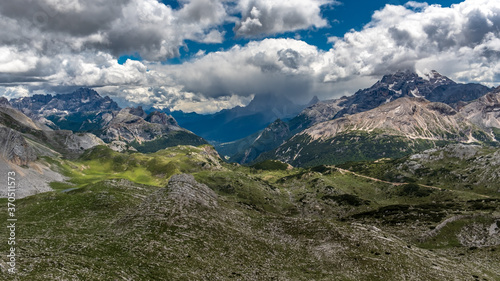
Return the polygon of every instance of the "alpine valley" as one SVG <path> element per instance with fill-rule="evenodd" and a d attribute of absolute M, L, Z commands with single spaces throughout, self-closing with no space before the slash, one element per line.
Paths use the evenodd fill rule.
<path fill-rule="evenodd" d="M 258 96 L 247 105 L 207 115 L 138 107 L 121 108 L 115 101 L 88 88 L 55 95 L 34 95 L 12 99 L 0 98 L 0 174 L 15 172 L 16 188 L 16 259 L 19 280 L 425 280 L 500 280 L 500 89 L 477 84 L 459 84 L 435 71 L 422 75 L 406 70 L 384 76 L 371 87 L 337 99 L 320 101 L 316 97 L 303 107 L 274 95 Z M 0 280 L 10 280 L 8 260 L 1 258 Z M 7 189 L 1 189 L 0 209 L 8 210 Z M 7 243 L 0 243 L 0 251 L 6 253 L 11 249 Z M 7 222 L 10 214 L 0 211 L 0 220 Z M 0 235 L 7 238 L 9 229 L 3 227 Z"/>

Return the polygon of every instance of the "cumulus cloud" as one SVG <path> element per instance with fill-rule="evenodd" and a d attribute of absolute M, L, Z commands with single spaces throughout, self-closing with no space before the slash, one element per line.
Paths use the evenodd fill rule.
<path fill-rule="evenodd" d="M 29 48 L 45 55 L 51 55 L 62 51 L 76 53 L 84 51 L 104 51 L 116 56 L 126 53 L 139 52 L 144 59 L 151 60 L 159 60 L 177 56 L 179 47 L 183 45 L 185 40 L 201 41 L 206 43 L 213 42 L 221 42 L 221 33 L 214 29 L 229 18 L 222 0 L 199 0 L 181 1 L 181 7 L 175 10 L 168 6 L 155 0 L 112 0 L 108 1 L 98 0 L 79 1 L 75 0 L 43 0 L 39 1 L 25 0 L 5 1 L 0 5 L 1 23 L 4 28 L 0 33 L 0 44 L 20 48 Z"/>
<path fill-rule="evenodd" d="M 241 13 L 241 18 L 236 24 L 234 31 L 238 36 L 251 37 L 280 33 L 316 27 L 318 28 L 327 26 L 328 22 L 321 16 L 321 6 L 337 4 L 339 2 L 332 0 L 243 0 L 238 2 L 237 7 L 237 11 Z"/>
<path fill-rule="evenodd" d="M 302 41 L 291 39 L 266 39 L 262 41 L 254 41 L 244 46 L 235 46 L 229 50 L 211 53 L 181 65 L 151 66 L 153 70 L 165 74 L 184 87 L 185 91 L 202 94 L 208 97 L 215 97 L 235 95 L 244 96 L 249 96 L 253 94 L 265 94 L 272 93 L 286 95 L 290 97 L 306 94 L 310 91 L 310 87 L 315 78 L 315 62 L 321 53 L 317 48 Z"/>
<path fill-rule="evenodd" d="M 325 75 L 324 82 L 332 82 L 348 79 L 354 75 L 380 75 L 400 69 L 405 68 L 421 70 L 434 68 L 461 81 L 472 81 L 489 83 L 500 82 L 494 76 L 500 62 L 497 55 L 497 45 L 500 34 L 500 2 L 484 0 L 468 0 L 449 8 L 445 8 L 438 5 L 426 5 L 409 2 L 404 6 L 388 5 L 380 11 L 375 12 L 370 23 L 365 26 L 361 31 L 351 31 L 342 38 L 334 37 L 329 39 L 334 44 L 332 49 L 326 55 L 331 62 L 330 71 Z M 469 74 L 460 73 L 464 71 Z"/>
<path fill-rule="evenodd" d="M 325 52 L 299 39 L 276 39 L 270 38 L 215 52 L 200 51 L 189 60 L 177 65 L 163 65 L 156 61 L 177 55 L 186 40 L 210 43 L 221 42 L 226 35 L 221 25 L 234 21 L 237 36 L 252 37 L 328 25 L 321 15 L 321 9 L 336 2 L 324 0 L 284 1 L 248 0 L 235 1 L 215 0 L 202 0 L 180 1 L 180 7 L 175 9 L 154 0 L 105 1 L 41 0 L 35 4 L 30 0 L 18 0 L 0 4 L 0 25 L 5 26 L 0 33 L 0 92 L 10 97 L 44 90 L 48 92 L 79 86 L 88 86 L 130 103 L 201 112 L 211 112 L 247 103 L 255 95 L 274 93 L 303 102 L 315 94 L 324 99 L 353 93 L 358 89 L 368 86 L 385 74 L 407 68 L 422 72 L 435 69 L 453 79 L 463 82 L 481 82 L 491 86 L 500 84 L 500 1 L 468 0 L 447 8 L 410 1 L 404 5 L 388 5 L 373 14 L 372 20 L 359 31 L 351 31 L 340 37 L 329 37 L 333 47 Z M 138 53 L 144 61 L 129 60 L 122 65 L 117 63 L 117 56 L 124 53 Z M 112 6 L 109 13 L 101 13 L 108 5 Z M 95 22 L 88 23 L 90 14 Z"/>

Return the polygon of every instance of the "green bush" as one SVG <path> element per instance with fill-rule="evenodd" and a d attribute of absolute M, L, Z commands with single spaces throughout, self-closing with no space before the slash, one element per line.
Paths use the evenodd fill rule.
<path fill-rule="evenodd" d="M 433 191 L 432 189 L 422 187 L 417 184 L 413 183 L 409 183 L 402 186 L 402 190 L 399 193 L 400 196 L 420 197 L 425 197 L 430 195 Z"/>

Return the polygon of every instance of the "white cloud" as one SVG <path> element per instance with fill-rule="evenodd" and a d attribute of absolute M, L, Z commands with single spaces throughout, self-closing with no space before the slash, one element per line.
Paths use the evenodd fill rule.
<path fill-rule="evenodd" d="M 241 13 L 242 17 L 236 24 L 234 29 L 236 34 L 240 36 L 249 37 L 281 33 L 291 31 L 306 29 L 312 27 L 320 28 L 328 25 L 328 23 L 321 15 L 321 6 L 337 4 L 337 1 L 329 0 L 240 0 L 237 5 L 237 10 Z"/>
<path fill-rule="evenodd" d="M 0 72 L 7 73 L 20 73 L 28 71 L 34 68 L 39 60 L 37 56 L 32 52 L 19 52 L 16 48 L 10 47 L 0 46 Z"/>
<path fill-rule="evenodd" d="M 0 88 L 0 92 L 2 96 L 8 98 L 8 99 L 22 97 L 29 96 L 29 91 L 26 87 L 20 86 L 14 86 L 10 87 L 2 87 Z"/>
<path fill-rule="evenodd" d="M 30 0 L 3 1 L 0 5 L 0 25 L 5 26 L 0 32 L 0 81 L 4 86 L 0 91 L 9 97 L 39 90 L 51 91 L 60 87 L 90 86 L 119 99 L 138 104 L 182 109 L 188 111 L 209 112 L 246 103 L 252 95 L 273 93 L 304 101 L 315 93 L 324 99 L 354 92 L 358 89 L 368 86 L 384 74 L 405 68 L 412 68 L 420 72 L 435 69 L 453 79 L 463 82 L 479 82 L 491 85 L 500 84 L 500 1 L 468 0 L 448 8 L 437 5 L 425 5 L 411 1 L 404 5 L 389 5 L 374 13 L 371 21 L 361 31 L 350 31 L 342 37 L 329 37 L 332 49 L 323 51 L 298 39 L 266 39 L 232 47 L 228 50 L 208 53 L 200 51 L 191 60 L 179 65 L 163 65 L 154 61 L 177 55 L 185 40 L 219 43 L 225 38 L 220 25 L 232 21 L 236 22 L 235 30 L 238 35 L 249 37 L 326 26 L 327 22 L 321 16 L 321 8 L 336 2 L 315 0 L 299 1 L 242 0 L 236 3 L 223 0 L 203 0 L 181 1 L 181 8 L 175 9 L 153 0 L 113 0 L 107 1 L 43 0 L 32 6 Z M 138 52 L 145 60 L 141 62 L 129 60 L 123 65 L 116 63 L 117 54 Z M 230 15 L 239 11 L 243 18 L 235 20 Z M 44 13 L 46 17 L 36 18 Z"/>
<path fill-rule="evenodd" d="M 126 53 L 139 52 L 144 59 L 151 60 L 158 60 L 177 56 L 180 48 L 186 39 L 207 42 L 221 42 L 223 37 L 221 33 L 214 29 L 229 18 L 222 0 L 198 0 L 182 1 L 182 7 L 176 10 L 155 0 L 111 0 L 107 1 L 97 0 L 80 1 L 74 0 L 45 0 L 37 1 L 35 5 L 32 0 L 5 1 L 0 4 L 1 23 L 5 30 L 0 31 L 0 45 L 21 47 L 26 46 L 46 56 L 55 50 L 76 53 L 84 51 L 103 51 L 117 56 Z"/>
<path fill-rule="evenodd" d="M 417 5 L 411 2 L 404 6 L 388 5 L 383 9 L 374 13 L 372 21 L 361 30 L 348 32 L 343 38 L 328 38 L 334 45 L 327 55 L 331 64 L 327 66 L 329 70 L 325 77 L 325 82 L 333 82 L 351 78 L 356 75 L 378 75 L 404 68 L 434 68 L 454 78 L 464 81 L 470 81 L 496 83 L 500 82 L 496 71 L 500 58 L 497 45 L 500 34 L 500 2 L 484 0 L 468 0 L 448 8 L 444 8 L 438 5 Z M 417 10 L 410 9 L 416 7 L 421 8 Z"/>
<path fill-rule="evenodd" d="M 184 86 L 184 90 L 195 93 L 200 93 L 208 97 L 229 96 L 235 94 L 241 96 L 248 96 L 252 94 L 274 93 L 292 96 L 309 93 L 309 85 L 313 83 L 315 72 L 314 68 L 315 62 L 320 53 L 315 46 L 311 46 L 304 42 L 292 39 L 266 39 L 262 41 L 254 41 L 245 46 L 235 46 L 227 51 L 209 53 L 205 56 L 180 65 L 167 65 L 149 66 L 157 72 L 163 73 L 170 77 L 177 83 Z"/>

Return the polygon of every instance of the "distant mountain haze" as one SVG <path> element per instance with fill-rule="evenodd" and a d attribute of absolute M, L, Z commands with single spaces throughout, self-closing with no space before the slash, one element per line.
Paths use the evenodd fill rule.
<path fill-rule="evenodd" d="M 175 111 L 170 113 L 178 122 L 181 126 L 208 140 L 216 143 L 223 142 L 229 142 L 243 138 L 263 129 L 268 125 L 278 119 L 287 119 L 292 118 L 307 106 L 319 101 L 316 96 L 306 105 L 298 105 L 284 97 L 272 94 L 266 95 L 256 95 L 254 99 L 245 107 L 238 106 L 231 109 L 226 109 L 216 113 L 207 115 L 203 115 L 194 113 L 186 113 Z"/>

